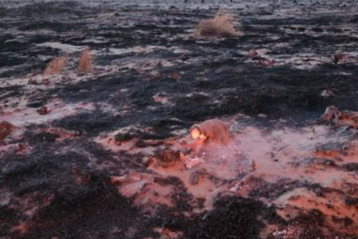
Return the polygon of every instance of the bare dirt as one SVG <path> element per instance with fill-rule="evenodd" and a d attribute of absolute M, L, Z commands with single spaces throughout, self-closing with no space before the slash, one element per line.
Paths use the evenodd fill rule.
<path fill-rule="evenodd" d="M 358 67 L 358 17 L 355 5 L 303 4 L 288 8 L 270 5 L 254 8 L 244 4 L 233 4 L 230 10 L 239 24 L 236 28 L 244 35 L 229 37 L 196 37 L 194 33 L 201 20 L 213 17 L 219 9 L 210 5 L 193 6 L 189 5 L 132 6 L 112 5 L 86 6 L 76 2 L 33 3 L 15 8 L 0 7 L 0 238 L 185 238 L 192 239 L 214 238 L 268 239 L 358 238 L 358 132 L 354 124 L 323 120 L 322 116 L 327 106 L 333 105 L 353 116 L 358 109 Z M 186 138 L 191 125 L 217 117 L 230 124 L 231 138 L 228 147 L 210 144 L 197 151 L 189 149 Z M 83 75 L 77 72 L 81 52 L 86 46 L 90 46 L 93 62 L 91 72 Z M 69 53 L 69 61 L 59 74 L 51 75 L 43 73 L 50 60 Z"/>

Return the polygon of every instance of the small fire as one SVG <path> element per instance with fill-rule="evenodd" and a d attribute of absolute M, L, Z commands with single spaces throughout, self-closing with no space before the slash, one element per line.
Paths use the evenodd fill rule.
<path fill-rule="evenodd" d="M 80 74 L 84 74 L 88 73 L 92 70 L 93 66 L 91 52 L 89 47 L 85 47 L 83 51 L 82 52 L 79 62 L 78 70 Z"/>
<path fill-rule="evenodd" d="M 198 29 L 196 33 L 196 36 L 203 37 L 236 37 L 244 34 L 234 28 L 237 24 L 234 20 L 234 18 L 232 14 L 219 10 L 215 16 L 214 18 L 210 19 L 201 20 Z"/>
<path fill-rule="evenodd" d="M 58 57 L 54 59 L 50 62 L 48 64 L 46 68 L 44 73 L 47 74 L 59 74 L 61 70 L 65 67 L 66 63 L 68 62 L 69 56 L 70 55 L 66 54 L 65 55 Z"/>

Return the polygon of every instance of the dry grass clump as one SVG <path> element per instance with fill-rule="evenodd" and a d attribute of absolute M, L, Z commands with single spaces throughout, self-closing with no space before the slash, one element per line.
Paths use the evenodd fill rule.
<path fill-rule="evenodd" d="M 233 14 L 222 11 L 219 10 L 215 16 L 214 18 L 201 20 L 197 32 L 194 34 L 199 37 L 236 37 L 242 35 L 243 35 L 243 33 L 235 29 L 235 26 L 239 24 L 234 20 Z"/>
<path fill-rule="evenodd" d="M 89 73 L 92 69 L 93 65 L 92 64 L 92 58 L 91 54 L 90 49 L 89 47 L 86 47 L 82 52 L 79 62 L 78 70 L 80 74 L 84 74 Z"/>
<path fill-rule="evenodd" d="M 55 58 L 48 63 L 46 68 L 44 72 L 46 74 L 57 74 L 63 69 L 67 62 L 69 57 L 67 53 L 66 55 Z"/>

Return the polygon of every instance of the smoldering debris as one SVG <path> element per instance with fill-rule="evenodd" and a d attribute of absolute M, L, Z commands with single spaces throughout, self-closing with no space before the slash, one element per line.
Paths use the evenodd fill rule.
<path fill-rule="evenodd" d="M 0 121 L 0 143 L 4 143 L 3 142 L 6 138 L 9 134 L 10 135 L 14 127 L 15 126 L 10 123 L 6 121 L 2 121 L 1 123 Z"/>

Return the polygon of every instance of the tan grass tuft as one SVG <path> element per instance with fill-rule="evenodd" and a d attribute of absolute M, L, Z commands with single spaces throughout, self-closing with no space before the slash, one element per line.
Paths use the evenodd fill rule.
<path fill-rule="evenodd" d="M 81 57 L 79 63 L 78 70 L 80 74 L 84 74 L 89 73 L 92 69 L 93 65 L 92 64 L 92 58 L 91 54 L 90 49 L 91 48 L 87 47 L 82 51 Z"/>
<path fill-rule="evenodd" d="M 214 18 L 201 20 L 198 29 L 195 34 L 195 36 L 200 37 L 236 37 L 244 34 L 234 28 L 239 24 L 234 20 L 233 14 L 229 13 L 219 10 L 215 16 Z"/>
<path fill-rule="evenodd" d="M 67 62 L 69 57 L 67 53 L 66 55 L 55 58 L 48 63 L 46 68 L 44 72 L 46 74 L 59 74 L 62 69 L 63 69 Z"/>

